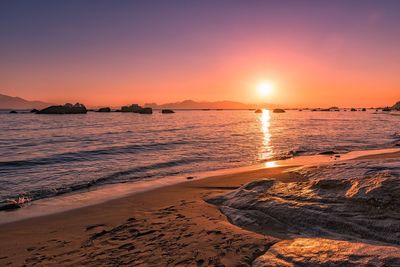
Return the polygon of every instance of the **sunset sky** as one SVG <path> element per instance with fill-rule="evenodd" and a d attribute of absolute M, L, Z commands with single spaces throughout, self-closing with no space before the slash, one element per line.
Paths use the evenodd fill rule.
<path fill-rule="evenodd" d="M 269 102 L 289 107 L 300 106 L 367 106 L 390 105 L 400 99 L 400 1 L 371 1 L 365 0 L 323 1 L 280 0 L 274 1 L 221 1 L 178 1 L 168 0 L 152 1 L 25 1 L 3 0 L 0 4 L 0 93 L 35 100 L 41 100 L 55 103 L 80 101 L 88 105 L 116 105 L 151 102 L 163 103 L 191 99 L 201 101 L 229 100 L 253 103 L 258 102 Z M 261 94 L 257 89 L 260 83 L 272 84 L 271 94 Z"/>

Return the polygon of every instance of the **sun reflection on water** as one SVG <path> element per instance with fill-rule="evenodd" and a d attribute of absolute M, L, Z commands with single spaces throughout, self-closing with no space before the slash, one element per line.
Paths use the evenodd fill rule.
<path fill-rule="evenodd" d="M 261 126 L 261 130 L 263 135 L 263 141 L 262 150 L 260 154 L 260 160 L 267 160 L 271 158 L 272 156 L 273 150 L 271 145 L 270 144 L 271 139 L 270 128 L 270 121 L 271 117 L 270 112 L 269 110 L 263 109 L 263 111 L 260 117 Z"/>

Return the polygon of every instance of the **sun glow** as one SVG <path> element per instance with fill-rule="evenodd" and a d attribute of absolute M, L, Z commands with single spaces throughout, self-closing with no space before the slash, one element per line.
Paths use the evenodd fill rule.
<path fill-rule="evenodd" d="M 259 95 L 263 96 L 267 96 L 271 94 L 273 90 L 273 87 L 271 83 L 267 82 L 262 82 L 264 83 L 260 83 L 257 87 L 257 88 Z"/>

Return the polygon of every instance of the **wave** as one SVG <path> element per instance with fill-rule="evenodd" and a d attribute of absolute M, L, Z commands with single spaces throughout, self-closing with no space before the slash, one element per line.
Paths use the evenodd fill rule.
<path fill-rule="evenodd" d="M 33 201 L 45 198 L 57 196 L 69 193 L 88 189 L 97 186 L 109 184 L 132 182 L 133 181 L 151 178 L 156 176 L 158 178 L 170 176 L 175 176 L 181 174 L 181 172 L 174 170 L 166 171 L 165 169 L 172 167 L 186 165 L 204 160 L 199 158 L 189 158 L 187 159 L 182 159 L 163 162 L 142 166 L 132 168 L 122 171 L 112 173 L 103 177 L 85 181 L 81 181 L 67 185 L 62 185 L 55 188 L 46 188 L 4 197 L 0 202 L 7 202 L 11 200 L 16 200 L 22 197 Z M 142 174 L 145 172 L 151 170 L 162 170 L 162 176 L 159 172 L 156 174 Z"/>
<path fill-rule="evenodd" d="M 152 144 L 136 145 L 132 145 L 115 147 L 111 147 L 99 149 L 83 151 L 71 152 L 56 154 L 47 157 L 43 157 L 24 160 L 4 161 L 0 162 L 0 168 L 24 167 L 28 167 L 40 165 L 46 165 L 64 163 L 74 161 L 74 162 L 81 161 L 87 161 L 88 158 L 101 156 L 104 155 L 127 154 L 135 154 L 139 152 L 151 150 L 162 149 L 169 149 L 174 147 L 178 145 L 183 145 L 189 143 L 184 141 L 179 142 L 159 143 Z"/>

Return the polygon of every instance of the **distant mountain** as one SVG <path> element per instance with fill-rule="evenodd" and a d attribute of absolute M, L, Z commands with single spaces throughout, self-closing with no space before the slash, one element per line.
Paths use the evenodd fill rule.
<path fill-rule="evenodd" d="M 157 109 L 166 109 L 164 108 L 173 109 L 250 109 L 270 107 L 272 106 L 268 104 L 247 104 L 238 102 L 230 101 L 203 102 L 198 102 L 191 100 L 185 100 L 181 102 L 168 103 L 160 105 L 158 105 L 155 103 L 146 103 L 144 107 L 151 107 Z"/>
<path fill-rule="evenodd" d="M 393 105 L 392 108 L 392 109 L 399 110 L 400 110 L 400 101 L 399 101 Z"/>
<path fill-rule="evenodd" d="M 0 95 L 0 109 L 34 109 L 32 108 L 41 109 L 49 106 L 53 104 L 43 102 L 41 101 L 31 101 L 18 97 L 14 97 L 1 94 Z"/>

